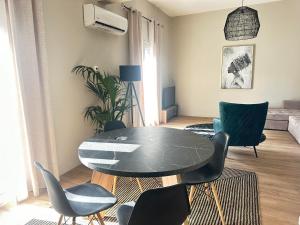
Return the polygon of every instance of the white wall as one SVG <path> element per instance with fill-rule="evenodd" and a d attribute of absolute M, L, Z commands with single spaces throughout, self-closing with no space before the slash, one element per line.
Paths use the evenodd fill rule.
<path fill-rule="evenodd" d="M 229 42 L 225 40 L 223 32 L 224 25 L 227 15 L 232 10 L 225 10 L 205 13 L 201 14 L 177 17 L 172 20 L 172 59 L 172 72 L 176 85 L 177 90 L 176 93 L 181 115 L 198 116 L 208 116 L 210 117 L 218 115 L 218 101 L 240 102 L 247 103 L 269 101 L 271 106 L 280 106 L 283 99 L 300 99 L 300 27 L 299 23 L 300 19 L 300 0 L 286 0 L 279 2 L 253 6 L 252 7 L 258 10 L 261 23 L 261 28 L 258 38 L 245 41 L 233 42 Z M 230 45 L 241 45 L 244 44 L 256 44 L 253 90 L 222 90 L 220 87 L 220 82 L 222 58 L 222 47 Z"/>
<path fill-rule="evenodd" d="M 44 13 L 46 33 L 46 42 L 48 54 L 50 91 L 52 114 L 54 120 L 56 144 L 57 146 L 60 175 L 80 164 L 77 154 L 77 149 L 80 143 L 88 137 L 93 135 L 94 131 L 90 124 L 83 119 L 83 114 L 85 107 L 95 103 L 95 99 L 90 94 L 84 86 L 82 79 L 76 76 L 70 72 L 74 65 L 81 64 L 93 66 L 96 65 L 105 70 L 117 74 L 119 64 L 128 64 L 128 36 L 117 36 L 97 30 L 88 29 L 84 27 L 83 23 L 82 6 L 84 2 L 90 3 L 92 1 L 78 0 L 44 0 Z M 144 0 L 136 0 L 135 7 L 141 10 L 143 14 L 151 14 L 164 24 L 168 32 L 168 17 L 156 8 Z M 121 15 L 126 16 L 126 12 L 118 5 L 114 5 L 109 8 Z M 163 51 L 165 61 L 167 61 L 167 47 Z M 167 65 L 163 68 L 164 74 L 168 74 Z"/>

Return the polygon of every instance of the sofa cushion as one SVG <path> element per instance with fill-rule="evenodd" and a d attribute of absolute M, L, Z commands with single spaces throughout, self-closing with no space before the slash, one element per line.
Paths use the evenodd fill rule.
<path fill-rule="evenodd" d="M 284 120 L 266 120 L 265 127 L 265 129 L 276 130 L 281 130 L 286 131 L 288 128 L 288 121 L 286 120 L 282 121 Z"/>
<path fill-rule="evenodd" d="M 287 121 L 289 120 L 289 116 L 300 116 L 300 110 L 294 109 L 280 109 L 272 108 L 268 110 L 267 119 L 268 120 L 278 120 Z"/>
<path fill-rule="evenodd" d="M 285 109 L 296 109 L 300 110 L 300 101 L 290 100 L 285 100 L 283 103 Z"/>
<path fill-rule="evenodd" d="M 299 144 L 300 144 L 300 116 L 290 116 L 289 121 L 289 125 L 288 129 L 291 134 L 292 134 Z"/>

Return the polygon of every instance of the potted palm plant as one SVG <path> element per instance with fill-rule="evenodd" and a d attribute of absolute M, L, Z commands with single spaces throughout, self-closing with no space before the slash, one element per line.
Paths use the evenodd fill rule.
<path fill-rule="evenodd" d="M 72 72 L 81 76 L 85 81 L 86 86 L 91 93 L 96 96 L 98 101 L 96 105 L 89 106 L 85 109 L 84 118 L 90 120 L 91 124 L 95 126 L 97 133 L 103 131 L 103 128 L 106 122 L 111 121 L 117 120 L 121 120 L 123 115 L 130 107 L 125 98 L 124 91 L 125 86 L 118 76 L 115 76 L 108 73 L 99 71 L 87 66 L 81 65 L 73 67 Z"/>

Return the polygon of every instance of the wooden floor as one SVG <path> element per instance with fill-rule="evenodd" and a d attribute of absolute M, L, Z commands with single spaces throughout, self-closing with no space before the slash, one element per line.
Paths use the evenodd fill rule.
<path fill-rule="evenodd" d="M 226 162 L 226 166 L 228 167 L 253 171 L 258 175 L 259 183 L 261 217 L 263 225 L 294 225 L 298 224 L 298 218 L 300 215 L 300 147 L 288 132 L 278 131 L 264 131 L 268 139 L 258 147 L 258 152 L 259 158 L 255 158 L 252 148 L 230 148 Z M 8 207 L 0 209 L 0 225 L 23 225 L 31 218 L 43 218 L 56 221 L 58 215 L 50 207 L 44 190 L 42 194 L 39 198 L 31 198 L 16 207 Z M 72 186 L 89 180 L 91 176 L 91 171 L 82 166 L 79 166 L 61 177 L 61 182 L 64 187 Z M 188 125 L 207 122 L 211 122 L 210 118 L 180 117 L 174 119 L 169 123 L 163 126 L 181 129 Z"/>
<path fill-rule="evenodd" d="M 259 158 L 255 158 L 253 150 L 250 148 L 230 148 L 226 161 L 225 166 L 232 168 L 254 171 L 258 175 L 259 183 L 260 204 L 262 224 L 265 225 L 294 225 L 298 223 L 298 218 L 300 215 L 300 146 L 288 132 L 282 131 L 264 131 L 268 139 L 258 147 L 258 152 Z M 188 125 L 207 122 L 211 122 L 211 119 L 207 118 L 180 117 L 173 120 L 165 126 L 181 129 Z"/>

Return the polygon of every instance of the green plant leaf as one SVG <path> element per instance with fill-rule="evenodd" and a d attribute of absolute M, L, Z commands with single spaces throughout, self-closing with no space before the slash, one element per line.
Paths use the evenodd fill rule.
<path fill-rule="evenodd" d="M 104 125 L 107 121 L 116 120 L 120 120 L 122 116 L 126 111 L 130 109 L 130 105 L 125 98 L 125 86 L 123 82 L 118 77 L 105 72 L 96 71 L 91 67 L 80 65 L 73 67 L 72 71 L 74 74 L 79 75 L 85 80 L 85 85 L 92 94 L 97 97 L 98 101 L 97 105 L 87 107 L 84 114 L 84 118 L 90 121 L 92 125 L 96 127 L 96 132 L 103 130 Z"/>

